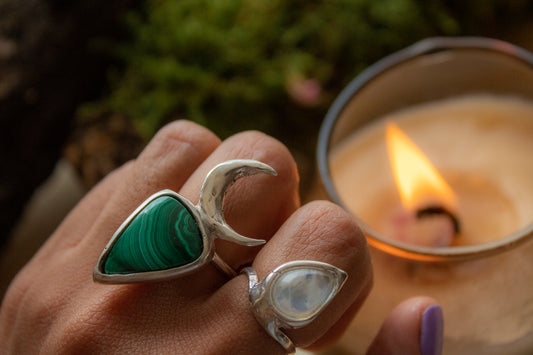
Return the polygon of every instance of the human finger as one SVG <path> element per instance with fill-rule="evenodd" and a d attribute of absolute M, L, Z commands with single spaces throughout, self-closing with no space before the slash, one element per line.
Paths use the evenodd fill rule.
<path fill-rule="evenodd" d="M 194 171 L 211 153 L 220 144 L 220 140 L 211 132 L 205 128 L 189 121 L 176 121 L 162 128 L 155 136 L 131 166 L 109 198 L 108 203 L 103 207 L 98 219 L 94 221 L 91 229 L 86 235 L 87 252 L 91 251 L 95 255 L 99 254 L 115 231 L 121 224 L 143 201 L 156 192 L 165 189 L 178 191 Z"/>
<path fill-rule="evenodd" d="M 356 301 L 348 308 L 341 317 L 325 334 L 312 344 L 305 348 L 311 351 L 318 351 L 329 346 L 333 345 L 341 336 L 346 330 L 350 324 L 354 317 L 362 306 L 367 297 L 371 290 L 372 282 L 364 288 L 358 296 Z"/>
<path fill-rule="evenodd" d="M 234 159 L 253 159 L 269 165 L 276 170 L 277 176 L 259 174 L 238 180 L 227 192 L 224 202 L 224 216 L 229 225 L 237 232 L 245 237 L 267 240 L 274 234 L 285 221 L 299 206 L 298 185 L 299 179 L 295 161 L 286 147 L 276 139 L 256 131 L 248 131 L 233 136 L 224 141 L 198 168 L 191 176 L 180 191 L 182 195 L 187 196 L 195 203 L 198 199 L 200 188 L 205 176 L 213 167 L 222 162 Z M 216 244 L 217 252 L 225 262 L 235 269 L 252 261 L 260 247 L 248 247 L 217 239 Z"/>
<path fill-rule="evenodd" d="M 219 138 L 205 128 L 188 121 L 176 121 L 162 128 L 151 141 L 136 160 L 128 163 L 109 175 L 86 195 L 71 212 L 56 231 L 26 266 L 17 278 L 17 284 L 21 290 L 27 289 L 52 264 L 72 255 L 78 268 L 76 277 L 91 282 L 92 269 L 109 238 L 127 216 L 145 199 L 157 190 L 167 188 L 178 190 L 191 174 L 201 163 L 220 143 Z"/>
<path fill-rule="evenodd" d="M 61 253 L 67 248 L 75 246 L 86 234 L 101 213 L 104 207 L 108 202 L 110 197 L 118 187 L 132 165 L 130 162 L 110 173 L 88 193 L 84 197 L 69 213 L 58 227 L 54 233 L 38 251 L 29 264 L 40 263 L 40 259 L 45 259 L 52 258 L 54 253 Z"/>
<path fill-rule="evenodd" d="M 381 354 L 409 354 L 436 355 L 440 354 L 442 350 L 443 332 L 443 319 L 441 307 L 432 299 L 428 297 L 414 297 L 403 302 L 392 311 L 386 319 L 380 330 L 368 350 L 368 355 Z"/>
<path fill-rule="evenodd" d="M 298 180 L 295 164 L 289 152 L 280 142 L 258 132 L 249 132 L 237 135 L 225 142 L 213 151 L 204 149 L 202 159 L 207 161 L 200 164 L 185 164 L 186 169 L 194 165 L 195 173 L 189 173 L 180 167 L 178 172 L 168 161 L 178 164 L 187 161 L 187 155 L 179 154 L 180 160 L 171 158 L 176 155 L 174 151 L 171 155 L 165 145 L 165 140 L 157 138 L 162 135 L 168 142 L 168 136 L 176 140 L 175 135 L 185 136 L 189 141 L 186 147 L 195 145 L 190 142 L 205 143 L 205 139 L 198 139 L 199 134 L 183 134 L 184 128 L 180 127 L 177 133 L 175 128 L 164 134 L 158 134 L 137 160 L 132 168 L 130 176 L 125 179 L 140 182 L 148 176 L 153 176 L 148 182 L 140 185 L 143 190 L 152 189 L 151 193 L 169 187 L 175 190 L 172 184 L 180 184 L 187 179 L 184 188 L 179 190 L 181 195 L 193 203 L 197 202 L 200 188 L 207 172 L 202 171 L 202 167 L 208 170 L 221 161 L 237 158 L 246 158 L 249 153 L 252 158 L 265 160 L 276 166 L 281 173 L 277 183 L 255 183 L 248 193 L 245 183 L 235 195 L 239 205 L 249 202 L 254 206 L 258 204 L 256 198 L 261 201 L 258 208 L 246 208 L 248 214 L 246 218 L 248 225 L 258 224 L 261 232 L 274 226 L 274 230 L 298 205 L 297 188 Z M 90 236 L 110 235 L 125 218 L 126 212 L 119 210 L 125 206 L 135 206 L 141 202 L 131 203 L 131 200 L 139 197 L 138 191 L 128 191 L 130 185 L 126 184 L 124 188 L 115 193 L 115 198 L 110 200 L 102 219 L 95 226 L 86 239 L 86 244 L 96 243 Z M 227 276 L 219 272 L 214 274 L 212 265 L 198 272 L 203 274 L 196 278 L 194 284 L 204 291 L 218 288 L 219 284 L 227 281 Z M 245 246 L 242 253 L 236 252 L 237 246 L 227 242 L 227 250 L 231 250 L 235 256 L 240 258 L 244 255 L 253 255 L 253 252 L 246 254 L 250 248 Z M 88 256 L 89 249 L 85 244 L 81 249 Z M 106 233 L 102 232 L 103 228 L 109 228 L 109 226 L 116 226 Z M 146 168 L 153 168 L 163 166 L 155 172 Z M 181 179 L 181 181 L 168 181 L 176 174 L 175 180 Z M 279 188 L 283 193 L 271 193 Z M 96 252 L 100 253 L 103 248 L 101 245 Z M 199 127 L 188 124 L 197 131 Z M 153 262 L 149 252 L 148 261 Z M 266 218 L 270 222 L 261 224 Z M 128 214 L 134 208 L 129 207 Z M 188 190 L 187 186 L 196 187 Z M 189 123 L 183 121 L 181 126 Z M 290 191 L 290 197 L 285 193 Z M 231 197 L 229 207 L 231 212 Z M 185 140 L 180 136 L 179 141 Z M 224 250 L 224 245 L 219 249 Z M 236 214 L 230 213 L 230 217 Z"/>
<path fill-rule="evenodd" d="M 285 332 L 296 346 L 305 347 L 324 337 L 328 330 L 340 320 L 345 312 L 367 295 L 372 282 L 371 266 L 365 238 L 354 222 L 352 217 L 339 207 L 329 202 L 319 201 L 305 205 L 294 213 L 258 254 L 252 263 L 261 281 L 275 268 L 289 261 L 300 260 L 308 260 L 324 262 L 344 270 L 348 275 L 345 284 L 317 318 L 308 325 L 299 329 L 290 329 Z M 284 349 L 268 334 L 254 317 L 248 297 L 248 280 L 242 275 L 228 282 L 211 297 L 206 305 L 215 309 L 224 305 L 222 310 L 218 310 L 216 322 L 221 323 L 221 329 L 224 333 L 224 337 L 231 340 L 238 336 L 250 353 L 282 353 Z M 240 349 L 225 349 L 234 352 Z M 330 334 L 331 337 L 339 336 Z"/>

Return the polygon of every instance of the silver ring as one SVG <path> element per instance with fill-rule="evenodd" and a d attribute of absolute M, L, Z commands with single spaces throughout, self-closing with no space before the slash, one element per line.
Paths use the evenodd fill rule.
<path fill-rule="evenodd" d="M 289 353 L 295 353 L 295 347 L 293 343 L 281 329 L 293 329 L 305 326 L 314 320 L 336 295 L 347 279 L 347 273 L 336 267 L 323 262 L 303 260 L 288 262 L 278 267 L 269 274 L 263 281 L 259 281 L 255 270 L 251 267 L 244 268 L 242 272 L 247 274 L 249 279 L 249 297 L 255 317 L 268 333 Z"/>
<path fill-rule="evenodd" d="M 237 273 L 231 266 L 230 266 L 215 252 L 212 260 L 213 264 L 221 271 L 230 278 L 236 277 Z"/>
<path fill-rule="evenodd" d="M 265 240 L 248 238 L 237 233 L 226 223 L 223 212 L 223 200 L 227 189 L 239 178 L 260 173 L 278 175 L 273 168 L 263 163 L 253 160 L 231 160 L 218 165 L 207 174 L 200 191 L 199 202 L 195 205 L 182 196 L 171 190 L 162 190 L 149 197 L 126 219 L 113 235 L 101 254 L 93 272 L 94 281 L 104 283 L 128 283 L 170 279 L 190 274 L 211 261 L 223 272 L 230 277 L 234 277 L 236 272 L 215 253 L 214 239 L 218 238 L 247 246 L 254 246 L 264 244 Z"/>

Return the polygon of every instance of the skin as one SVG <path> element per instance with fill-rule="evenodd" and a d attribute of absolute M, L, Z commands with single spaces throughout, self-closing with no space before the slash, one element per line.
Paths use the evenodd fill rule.
<path fill-rule="evenodd" d="M 207 129 L 187 121 L 177 121 L 166 126 L 157 134 L 138 158 L 112 173 L 98 185 L 80 202 L 28 264 L 19 273 L 10 286 L 0 309 L 0 342 L 5 353 L 81 354 L 90 353 L 120 353 L 283 354 L 281 346 L 268 335 L 252 315 L 248 299 L 247 277 L 242 274 L 230 280 L 211 264 L 188 276 L 170 281 L 121 285 L 103 285 L 92 282 L 92 269 L 109 238 L 127 216 L 151 194 L 166 188 L 176 191 L 196 204 L 204 176 L 219 162 L 238 158 L 259 160 L 272 166 L 279 176 L 257 175 L 241 179 L 228 190 L 224 206 L 225 219 L 239 233 L 249 237 L 266 239 L 268 244 L 258 247 L 244 247 L 217 239 L 216 252 L 235 269 L 251 263 L 262 280 L 273 268 L 288 261 L 305 259 L 327 262 L 344 270 L 350 275 L 341 291 L 316 320 L 306 327 L 286 332 L 297 346 L 317 349 L 336 341 L 366 297 L 372 285 L 372 269 L 365 239 L 350 214 L 330 202 L 318 201 L 300 207 L 296 164 L 288 151 L 279 141 L 258 132 L 244 132 L 222 142 Z M 405 302 L 392 312 L 371 347 L 368 353 L 418 354 L 421 313 L 435 301 L 427 298 L 416 298 Z"/>

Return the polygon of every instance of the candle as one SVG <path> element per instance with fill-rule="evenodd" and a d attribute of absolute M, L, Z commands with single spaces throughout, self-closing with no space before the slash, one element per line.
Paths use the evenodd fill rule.
<path fill-rule="evenodd" d="M 443 100 L 403 110 L 389 115 L 366 128 L 356 132 L 330 152 L 330 170 L 336 189 L 348 208 L 373 230 L 387 237 L 397 237 L 395 231 L 401 223 L 394 223 L 403 207 L 390 165 L 385 137 L 385 121 L 394 121 L 420 148 L 441 174 L 447 183 L 441 196 L 433 186 L 425 187 L 414 199 L 420 205 L 442 205 L 455 213 L 461 224 L 461 232 L 448 245 L 472 245 L 491 242 L 507 236 L 531 223 L 533 211 L 533 160 L 530 154 L 533 153 L 533 103 L 518 98 L 483 95 L 474 95 Z M 443 223 L 430 226 L 436 228 L 432 231 L 425 228 L 423 222 L 418 225 L 432 238 L 432 232 L 439 232 L 451 226 L 445 217 Z M 416 181 L 418 187 L 424 187 L 423 181 Z M 412 167 L 408 167 L 408 172 L 418 172 Z M 456 201 L 445 201 L 454 195 Z M 417 240 L 417 244 L 426 245 L 423 240 Z M 414 167 L 425 166 L 417 162 Z M 404 164 L 414 161 L 411 157 Z M 451 234 L 445 231 L 445 237 Z M 423 237 L 420 232 L 416 237 Z"/>
<path fill-rule="evenodd" d="M 322 189 L 315 189 L 311 197 L 331 199 L 353 213 L 369 242 L 374 271 L 374 288 L 339 344 L 342 353 L 363 354 L 385 318 L 394 307 L 408 297 L 426 295 L 434 298 L 442 305 L 445 319 L 444 354 L 520 354 L 533 353 L 533 271 L 533 54 L 508 43 L 484 38 L 431 38 L 381 60 L 356 77 L 338 97 L 328 112 L 320 133 L 317 156 Z M 396 181 L 393 172 L 417 160 L 416 165 L 407 168 L 407 176 L 416 171 L 414 182 Z M 388 135 L 396 135 L 388 145 L 395 148 L 388 152 L 386 122 L 393 122 Z M 398 141 L 409 156 L 396 161 Z M 411 152 L 419 152 L 419 157 L 412 157 Z M 426 167 L 419 170 L 421 160 Z"/>
<path fill-rule="evenodd" d="M 426 246 L 441 247 L 450 246 L 461 229 L 459 220 L 456 215 L 456 200 L 454 192 L 420 149 L 392 122 L 387 122 L 386 137 L 389 157 L 395 181 L 403 204 L 383 223 L 388 229 L 384 234 L 392 238 L 408 243 Z"/>

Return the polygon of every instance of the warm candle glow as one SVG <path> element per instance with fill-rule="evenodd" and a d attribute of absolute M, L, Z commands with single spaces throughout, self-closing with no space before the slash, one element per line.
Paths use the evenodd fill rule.
<path fill-rule="evenodd" d="M 453 210 L 455 206 L 455 197 L 452 190 L 420 149 L 394 124 L 389 122 L 386 129 L 386 139 L 390 162 L 393 173 L 403 205 L 410 210 L 420 207 L 420 203 L 438 203 L 448 208 Z"/>

